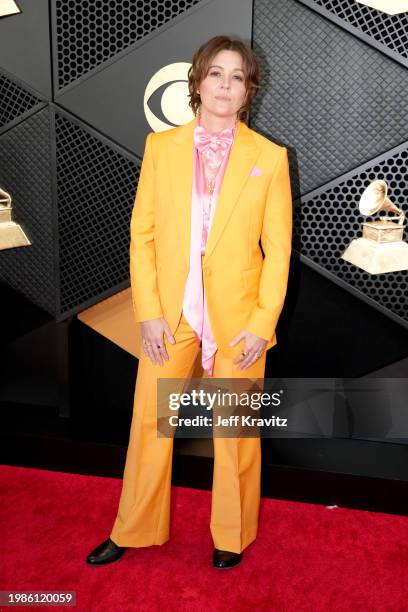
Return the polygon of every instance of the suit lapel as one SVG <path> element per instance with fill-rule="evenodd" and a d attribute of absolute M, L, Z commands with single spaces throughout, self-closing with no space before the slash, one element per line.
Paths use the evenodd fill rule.
<path fill-rule="evenodd" d="M 218 242 L 243 188 L 250 175 L 251 170 L 257 159 L 260 150 L 250 130 L 243 121 L 239 121 L 234 141 L 231 147 L 229 158 L 220 191 L 213 220 L 208 238 L 205 255 L 203 261 L 207 261 Z M 196 116 L 192 121 L 176 129 L 168 150 L 173 199 L 180 231 L 181 250 L 187 264 L 189 263 L 190 253 L 190 235 L 193 165 L 192 157 L 194 129 L 197 120 Z"/>

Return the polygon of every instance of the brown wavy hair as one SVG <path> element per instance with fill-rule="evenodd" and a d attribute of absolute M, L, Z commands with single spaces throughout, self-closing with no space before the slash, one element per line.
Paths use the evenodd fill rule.
<path fill-rule="evenodd" d="M 195 116 L 201 103 L 200 94 L 197 93 L 197 89 L 202 81 L 207 75 L 213 59 L 220 50 L 231 50 L 240 53 L 242 59 L 246 89 L 247 91 L 246 100 L 243 106 L 238 110 L 238 118 L 248 124 L 248 122 L 252 101 L 260 86 L 260 68 L 254 52 L 244 42 L 237 38 L 232 38 L 225 35 L 218 35 L 203 43 L 195 53 L 193 57 L 192 64 L 188 71 L 189 105 L 192 109 Z"/>

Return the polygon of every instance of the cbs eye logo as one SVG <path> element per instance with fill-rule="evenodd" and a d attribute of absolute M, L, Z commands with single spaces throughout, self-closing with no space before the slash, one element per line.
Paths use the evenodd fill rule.
<path fill-rule="evenodd" d="M 156 133 L 165 130 L 184 124 L 192 120 L 194 116 L 192 109 L 188 105 L 189 100 L 188 95 L 188 71 L 191 65 L 190 63 L 182 62 L 178 62 L 165 66 L 156 72 L 147 84 L 144 95 L 143 104 L 145 116 L 150 126 Z M 165 85 L 167 86 L 162 93 L 160 104 L 162 114 L 165 120 L 163 120 L 156 116 L 149 107 L 147 103 L 156 90 Z"/>

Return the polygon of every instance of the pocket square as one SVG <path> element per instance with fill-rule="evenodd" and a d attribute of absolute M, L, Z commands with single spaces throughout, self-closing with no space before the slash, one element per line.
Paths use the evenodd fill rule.
<path fill-rule="evenodd" d="M 251 176 L 261 176 L 262 174 L 262 173 L 261 169 L 256 166 L 252 167 Z"/>

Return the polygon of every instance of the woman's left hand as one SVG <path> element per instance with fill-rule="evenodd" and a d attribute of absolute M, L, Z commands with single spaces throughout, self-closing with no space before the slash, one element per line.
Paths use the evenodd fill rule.
<path fill-rule="evenodd" d="M 267 344 L 267 340 L 263 339 L 248 331 L 243 330 L 229 342 L 229 346 L 234 346 L 243 339 L 244 341 L 244 345 L 241 353 L 234 359 L 233 363 L 240 364 L 240 369 L 243 370 L 251 366 L 262 354 Z"/>

